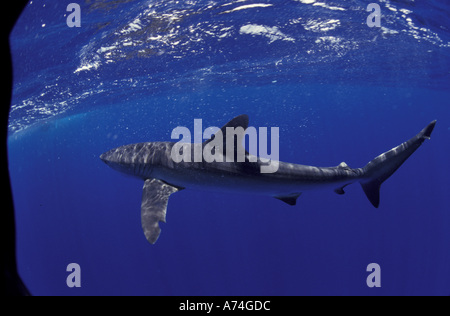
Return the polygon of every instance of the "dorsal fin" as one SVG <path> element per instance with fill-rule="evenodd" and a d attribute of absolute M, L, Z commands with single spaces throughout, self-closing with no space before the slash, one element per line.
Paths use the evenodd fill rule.
<path fill-rule="evenodd" d="M 229 127 L 235 128 L 239 127 L 243 127 L 244 131 L 248 128 L 249 120 L 248 115 L 244 114 L 238 116 L 234 118 L 222 127 L 220 130 L 224 138 L 224 142 L 226 142 L 226 128 Z M 205 141 L 204 144 L 206 144 L 210 142 L 216 138 L 217 133 L 211 137 L 211 139 Z"/>
<path fill-rule="evenodd" d="M 248 115 L 244 114 L 238 116 L 234 118 L 225 125 L 214 135 L 208 140 L 204 141 L 204 146 L 214 141 L 220 132 L 222 138 L 222 142 L 216 142 L 210 146 L 214 146 L 215 150 L 220 150 L 225 156 L 227 147 L 227 127 L 239 133 L 233 135 L 234 139 L 233 141 L 234 145 L 233 152 L 229 152 L 234 156 L 234 161 L 236 161 L 236 156 L 239 151 L 239 153 L 243 152 L 245 156 L 249 154 L 242 145 L 244 136 L 245 136 L 245 131 L 248 127 L 249 121 Z M 243 132 L 241 134 L 238 129 L 241 128 Z"/>
<path fill-rule="evenodd" d="M 234 118 L 230 121 L 224 126 L 220 129 L 224 131 L 226 128 L 227 127 L 232 127 L 234 128 L 239 127 L 243 127 L 243 128 L 245 131 L 248 127 L 249 121 L 249 117 L 245 113 Z"/>
<path fill-rule="evenodd" d="M 345 162 L 341 162 L 337 167 L 343 169 L 351 169 Z"/>

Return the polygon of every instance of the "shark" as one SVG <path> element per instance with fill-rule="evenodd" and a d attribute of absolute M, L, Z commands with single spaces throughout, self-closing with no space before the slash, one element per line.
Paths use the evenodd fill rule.
<path fill-rule="evenodd" d="M 161 232 L 160 222 L 166 223 L 167 206 L 171 195 L 181 190 L 190 189 L 237 192 L 263 195 L 275 198 L 292 206 L 296 205 L 298 199 L 303 192 L 318 189 L 330 189 L 341 196 L 345 193 L 344 188 L 352 183 L 359 182 L 367 198 L 374 207 L 378 209 L 380 202 L 380 187 L 431 135 L 436 123 L 432 121 L 414 137 L 375 158 L 362 168 L 350 168 L 345 162 L 333 167 L 317 167 L 278 161 L 276 172 L 270 173 L 261 173 L 261 167 L 267 164 L 267 160 L 253 155 L 246 151 L 243 144 L 243 133 L 233 135 L 233 152 L 244 152 L 245 159 L 229 161 L 225 159 L 208 162 L 204 160 L 196 162 L 186 161 L 175 162 L 172 158 L 172 150 L 177 143 L 173 142 L 149 142 L 127 145 L 116 148 L 102 154 L 99 158 L 110 167 L 120 172 L 139 178 L 144 181 L 141 209 L 141 222 L 144 235 L 149 243 L 156 244 Z M 249 117 L 244 114 L 234 118 L 208 139 L 200 145 L 204 148 L 211 145 L 218 133 L 222 138 L 224 148 L 227 143 L 227 128 L 240 128 L 245 131 L 248 127 Z M 192 143 L 184 145 L 183 150 L 194 151 L 197 144 Z M 216 146 L 212 150 L 219 150 L 222 145 L 216 141 Z"/>

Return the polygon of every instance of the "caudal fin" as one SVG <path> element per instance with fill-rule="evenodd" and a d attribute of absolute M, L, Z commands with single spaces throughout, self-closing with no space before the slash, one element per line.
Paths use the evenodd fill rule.
<path fill-rule="evenodd" d="M 426 139 L 430 139 L 431 134 L 436 124 L 436 119 L 426 127 L 417 135 L 404 143 L 382 154 L 371 161 L 363 168 L 365 177 L 359 181 L 367 197 L 374 207 L 378 208 L 380 200 L 380 190 L 381 184 L 393 174 L 421 145 Z"/>

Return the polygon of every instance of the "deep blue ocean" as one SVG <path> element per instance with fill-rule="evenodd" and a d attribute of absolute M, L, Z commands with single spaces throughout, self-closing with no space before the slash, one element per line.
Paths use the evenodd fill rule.
<path fill-rule="evenodd" d="M 276 1 L 260 0 L 165 0 L 139 1 L 79 0 L 81 27 L 69 27 L 68 0 L 32 0 L 25 9 L 10 37 L 14 71 L 14 86 L 9 125 L 8 151 L 17 227 L 17 256 L 19 273 L 33 295 L 450 295 L 450 6 L 447 0 L 409 1 L 373 0 L 381 9 L 380 27 L 367 25 L 369 1 L 291 0 Z M 251 127 L 280 127 L 280 160 L 315 166 L 336 166 L 344 160 L 352 168 L 362 167 L 373 158 L 412 137 L 433 120 L 438 120 L 432 136 L 381 188 L 381 205 L 374 209 L 357 183 L 347 187 L 345 195 L 339 196 L 331 190 L 305 192 L 294 207 L 267 196 L 188 190 L 172 195 L 159 241 L 151 246 L 142 232 L 140 214 L 143 181 L 111 170 L 98 157 L 114 147 L 140 142 L 171 141 L 171 131 L 178 126 L 194 127 L 194 119 L 203 119 L 203 126 L 221 126 L 239 114 L 249 114 Z M 71 288 L 66 284 L 69 263 L 80 265 L 81 287 Z M 380 266 L 381 287 L 367 287 L 367 268 L 373 262 Z"/>

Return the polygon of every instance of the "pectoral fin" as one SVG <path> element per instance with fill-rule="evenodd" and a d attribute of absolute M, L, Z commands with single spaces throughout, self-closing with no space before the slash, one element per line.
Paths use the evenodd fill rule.
<path fill-rule="evenodd" d="M 171 194 L 172 194 L 180 190 L 162 181 L 155 179 L 147 179 L 144 184 L 141 211 L 141 217 L 142 227 L 147 240 L 152 244 L 156 243 L 161 231 L 159 224 L 160 221 L 165 223 L 168 200 Z"/>

